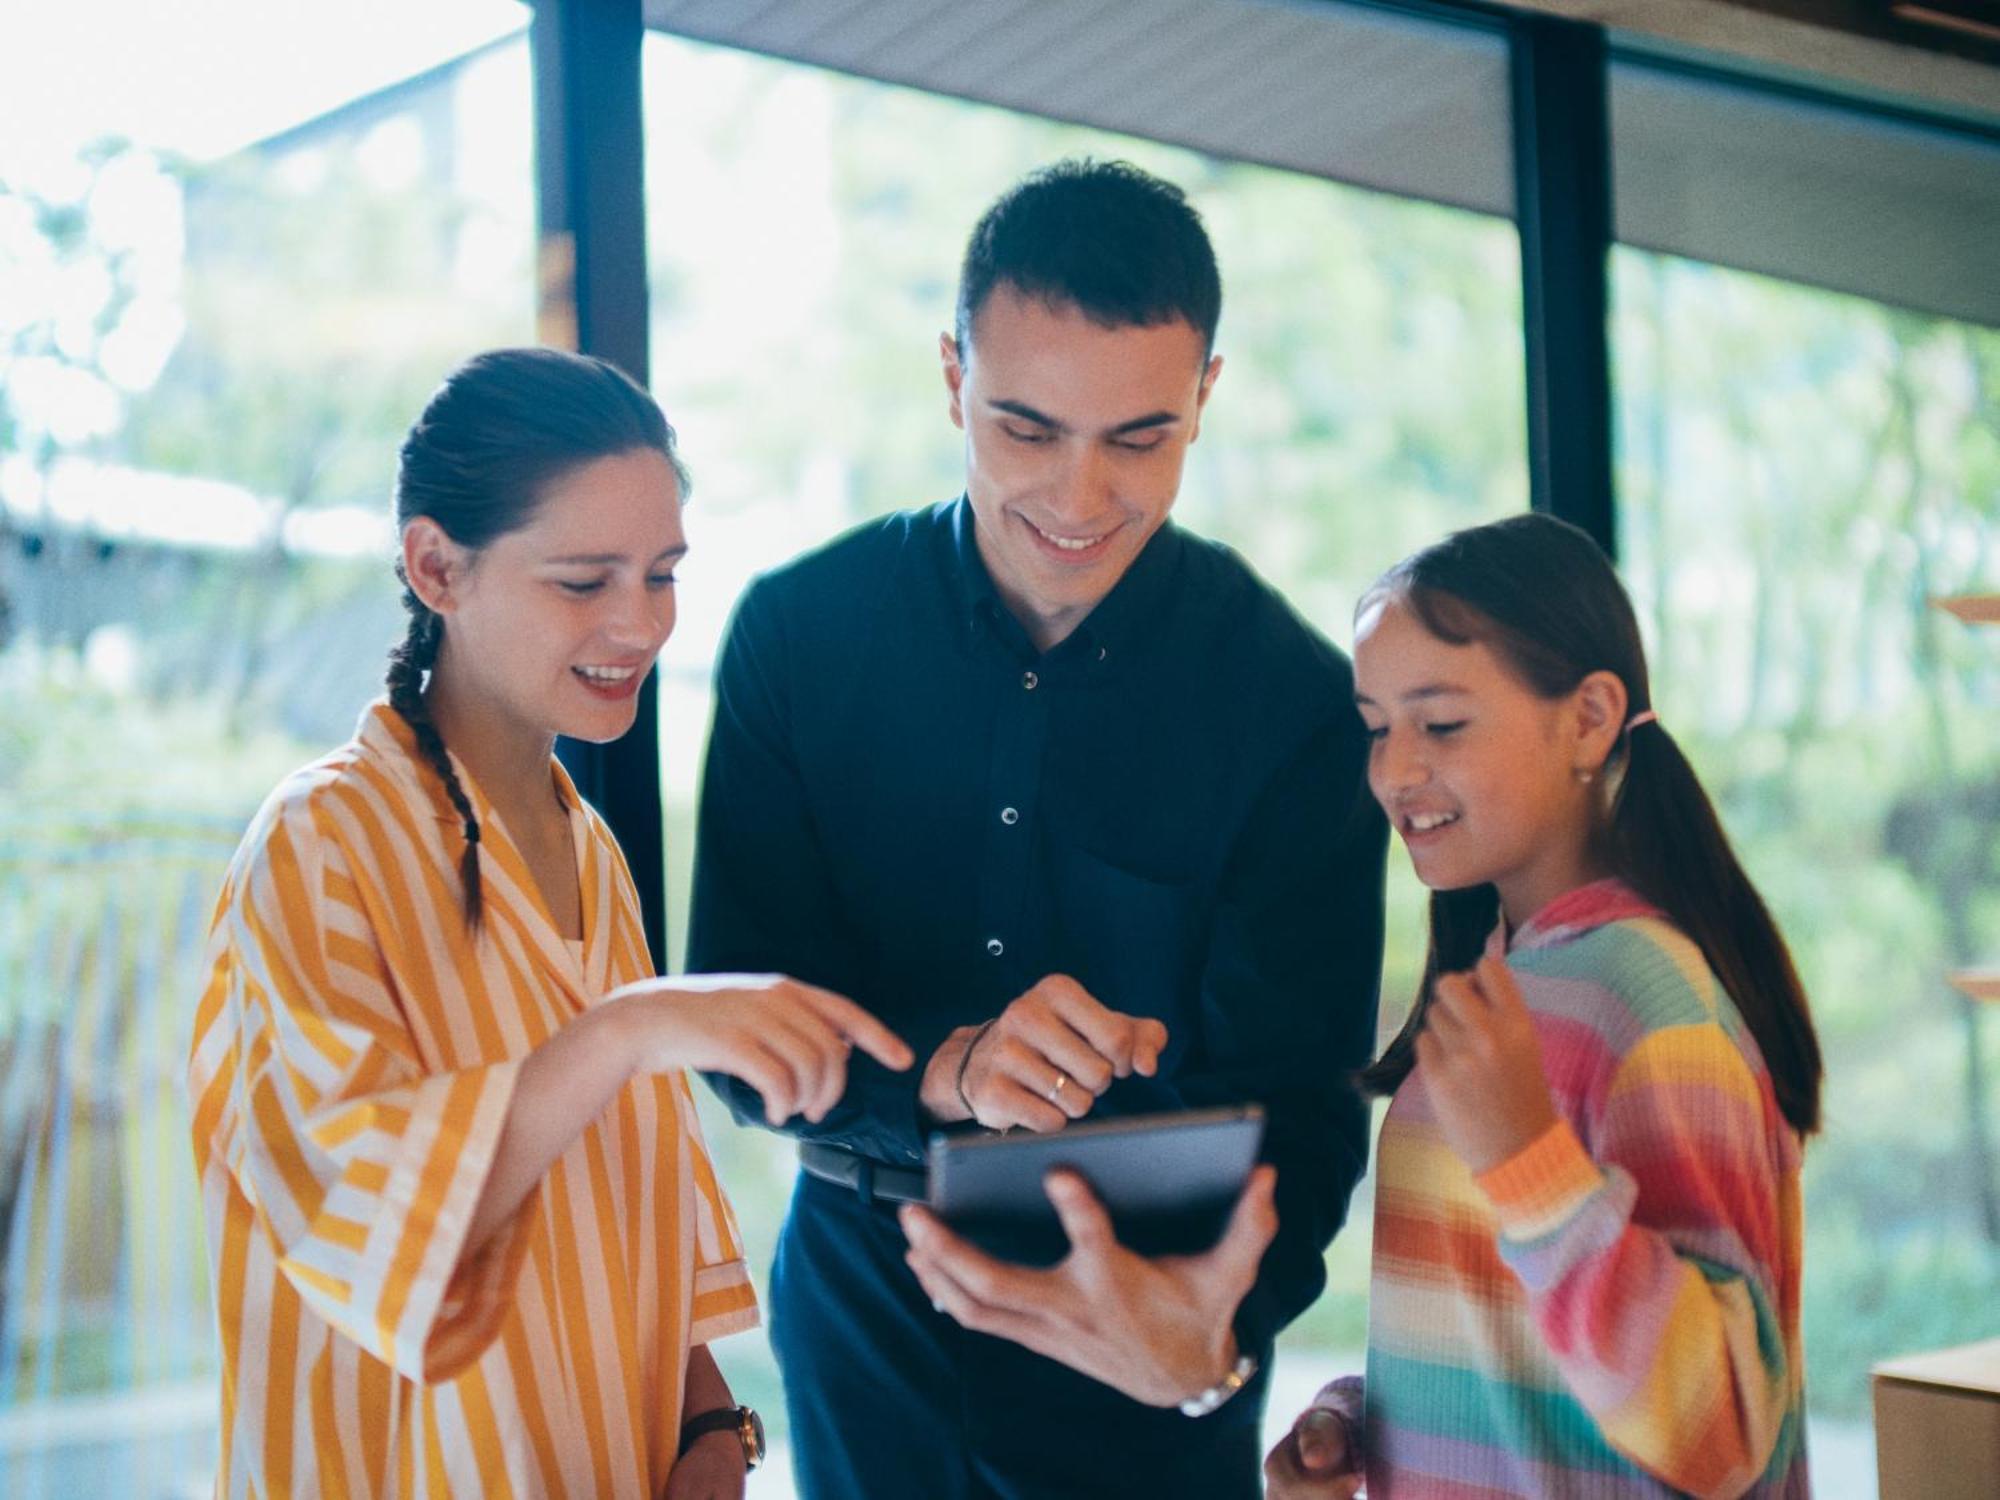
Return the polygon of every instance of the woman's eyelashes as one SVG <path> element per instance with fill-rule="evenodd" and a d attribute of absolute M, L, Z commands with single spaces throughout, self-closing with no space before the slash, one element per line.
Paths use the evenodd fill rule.
<path fill-rule="evenodd" d="M 586 597 L 600 592 L 609 580 L 604 578 L 587 580 L 556 580 L 557 586 L 570 595 L 577 597 Z M 677 574 L 674 570 L 648 575 L 647 585 L 656 590 L 672 586 L 678 582 Z"/>

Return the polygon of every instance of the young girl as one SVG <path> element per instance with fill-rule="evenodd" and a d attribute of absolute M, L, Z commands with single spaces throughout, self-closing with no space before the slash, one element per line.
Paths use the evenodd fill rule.
<path fill-rule="evenodd" d="M 1635 616 L 1606 559 L 1580 530 L 1533 514 L 1459 533 L 1401 563 L 1368 592 L 1357 610 L 1357 700 L 1373 738 L 1369 781 L 1432 892 L 1430 957 L 1415 1013 L 1363 1082 L 1394 1096 L 1380 1137 L 1368 1376 L 1330 1386 L 1266 1460 L 1272 1497 L 1400 1497 L 1806 1496 L 1800 1331 L 1800 1141 L 1818 1126 L 1821 1061 L 1805 998 L 1783 941 L 1737 861 L 1691 768 L 1655 714 Z"/>
<path fill-rule="evenodd" d="M 477 357 L 445 381 L 406 439 L 396 493 L 409 630 L 352 742 L 283 781 L 259 811 L 231 865 L 215 916 L 189 1078 L 222 1342 L 221 1495 L 737 1497 L 759 1440 L 753 1413 L 735 1407 L 705 1343 L 757 1320 L 735 1228 L 702 1142 L 683 1068 L 725 1070 L 757 1087 L 773 1120 L 822 1116 L 841 1092 L 850 1042 L 898 1069 L 911 1060 L 900 1042 L 845 1000 L 775 976 L 654 979 L 632 882 L 613 839 L 550 755 L 557 733 L 605 742 L 632 725 L 639 686 L 672 627 L 684 481 L 669 426 L 646 393 L 605 363 L 551 351 L 510 349 Z"/>

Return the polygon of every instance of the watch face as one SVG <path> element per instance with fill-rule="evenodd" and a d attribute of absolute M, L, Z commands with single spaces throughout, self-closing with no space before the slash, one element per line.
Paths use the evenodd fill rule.
<path fill-rule="evenodd" d="M 740 1408 L 742 1441 L 745 1449 L 747 1467 L 753 1469 L 761 1462 L 765 1455 L 766 1447 L 765 1430 L 761 1418 L 755 1410 L 746 1406 Z"/>

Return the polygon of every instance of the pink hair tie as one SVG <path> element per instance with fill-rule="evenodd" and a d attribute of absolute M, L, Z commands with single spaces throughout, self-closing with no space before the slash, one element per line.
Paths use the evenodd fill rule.
<path fill-rule="evenodd" d="M 1632 717 L 1624 727 L 1627 734 L 1639 727 L 1649 723 L 1658 723 L 1659 721 L 1657 713 L 1649 709 Z"/>

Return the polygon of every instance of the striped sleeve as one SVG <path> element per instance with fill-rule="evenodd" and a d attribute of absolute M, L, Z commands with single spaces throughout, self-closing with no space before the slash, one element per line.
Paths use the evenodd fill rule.
<path fill-rule="evenodd" d="M 1778 1315 L 1782 1278 L 1799 1253 L 1780 1226 L 1781 1166 L 1770 1153 L 1772 1100 L 1766 1083 L 1713 1019 L 1651 1030 L 1617 1063 L 1592 1128 L 1594 1158 L 1568 1120 L 1560 1120 L 1532 1145 L 1479 1179 L 1502 1225 L 1501 1254 L 1528 1291 L 1532 1316 L 1574 1394 L 1595 1417 L 1610 1444 L 1677 1490 L 1705 1497 L 1738 1497 L 1758 1481 L 1772 1458 L 1790 1405 L 1793 1377 Z"/>
<path fill-rule="evenodd" d="M 466 1257 L 466 1236 L 511 1104 L 517 1061 L 426 1076 L 397 1002 L 385 937 L 372 929 L 360 888 L 333 830 L 303 797 L 277 808 L 267 836 L 240 865 L 224 902 L 227 986 L 214 1022 L 233 1030 L 236 1046 L 223 1156 L 277 1252 L 280 1271 L 317 1316 L 401 1374 L 423 1382 L 448 1378 L 476 1359 L 498 1334 L 539 1208 L 539 1193 L 478 1254 Z"/>
<path fill-rule="evenodd" d="M 693 1198 L 694 1268 L 690 1344 L 704 1344 L 756 1326 L 761 1318 L 733 1213 L 705 1145 L 687 1078 L 683 1075 L 675 1078 L 676 1101 L 682 1128 L 684 1178 Z"/>

